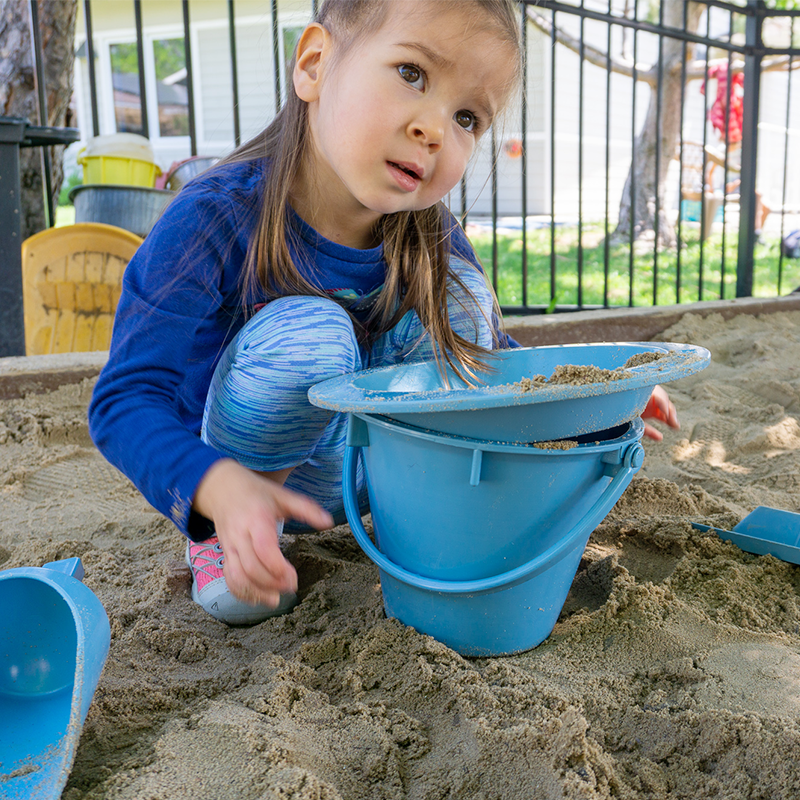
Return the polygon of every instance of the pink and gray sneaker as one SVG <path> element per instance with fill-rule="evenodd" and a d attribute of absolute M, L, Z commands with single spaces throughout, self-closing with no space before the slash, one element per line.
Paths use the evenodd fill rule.
<path fill-rule="evenodd" d="M 295 593 L 282 594 L 278 605 L 275 609 L 265 605 L 250 605 L 236 598 L 229 590 L 223 574 L 224 556 L 218 537 L 214 537 L 199 543 L 187 542 L 186 561 L 193 574 L 192 599 L 216 619 L 231 626 L 245 626 L 257 624 L 271 617 L 278 616 L 288 612 L 298 603 Z"/>

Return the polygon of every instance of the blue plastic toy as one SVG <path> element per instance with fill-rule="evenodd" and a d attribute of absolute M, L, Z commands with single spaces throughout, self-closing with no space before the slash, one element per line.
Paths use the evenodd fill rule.
<path fill-rule="evenodd" d="M 465 656 L 497 656 L 534 648 L 551 633 L 568 593 L 590 534 L 608 513 L 643 463 L 643 422 L 638 418 L 610 432 L 599 432 L 571 449 L 541 449 L 528 445 L 507 445 L 438 434 L 379 417 L 351 415 L 343 478 L 345 508 L 350 526 L 361 548 L 379 567 L 386 614 L 435 638 Z M 364 457 L 376 545 L 367 535 L 361 521 L 355 487 L 358 452 Z"/>
<path fill-rule="evenodd" d="M 714 531 L 724 540 L 730 541 L 744 551 L 759 555 L 769 554 L 786 562 L 800 565 L 800 514 L 788 511 L 761 506 L 746 516 L 730 531 L 698 523 L 692 523 L 693 527 L 702 531 Z"/>
<path fill-rule="evenodd" d="M 445 384 L 434 362 L 419 362 L 372 369 L 336 377 L 313 386 L 307 395 L 313 404 L 337 411 L 386 416 L 424 429 L 466 437 L 513 443 L 543 441 L 607 430 L 641 415 L 655 385 L 667 383 L 703 370 L 711 360 L 709 350 L 688 344 L 660 343 L 603 343 L 563 345 L 498 351 L 486 362 L 490 370 L 479 375 L 484 384 L 472 388 L 449 372 L 449 389 Z M 532 386 L 529 380 L 538 374 L 549 380 L 558 365 L 593 366 L 606 370 L 618 370 L 616 380 L 574 383 L 544 383 Z M 641 363 L 625 368 L 631 358 L 638 358 Z"/>
<path fill-rule="evenodd" d="M 641 415 L 654 387 L 702 371 L 711 360 L 707 349 L 686 344 L 633 342 L 565 345 L 499 351 L 488 358 L 478 385 L 470 386 L 449 371 L 446 381 L 433 361 L 402 364 L 339 376 L 311 387 L 307 396 L 317 406 L 351 414 L 343 478 L 345 508 L 350 526 L 361 547 L 379 567 L 385 612 L 465 655 L 486 656 L 518 652 L 536 646 L 550 634 L 560 613 L 590 534 L 611 509 L 643 462 Z M 375 537 L 374 544 L 362 525 L 354 486 L 359 453 L 363 456 Z M 559 380 L 558 367 L 600 368 L 604 374 L 579 369 L 575 380 Z M 573 438 L 578 446 L 559 445 L 537 448 L 532 445 Z"/>
<path fill-rule="evenodd" d="M 80 734 L 109 650 L 110 632 L 108 617 L 98 598 L 81 582 L 84 572 L 79 557 L 46 564 L 43 568 L 19 568 L 0 572 L 0 706 L 0 794 L 5 800 L 58 800 L 66 783 L 74 758 Z"/>

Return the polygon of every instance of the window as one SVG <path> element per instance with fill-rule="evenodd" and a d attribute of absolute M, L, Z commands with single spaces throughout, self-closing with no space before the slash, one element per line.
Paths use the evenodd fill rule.
<path fill-rule="evenodd" d="M 161 137 L 184 136 L 189 135 L 188 90 L 186 84 L 187 76 L 184 39 L 180 38 L 153 40 L 153 54 L 158 110 L 158 132 Z"/>
<path fill-rule="evenodd" d="M 115 131 L 137 133 L 145 136 L 172 137 L 189 136 L 189 124 L 187 77 L 184 38 L 180 37 L 155 39 L 145 46 L 146 70 L 146 90 L 149 112 L 149 132 L 142 129 L 142 110 L 139 81 L 139 61 L 135 42 L 111 43 L 109 47 L 113 92 Z M 157 122 L 153 117 L 157 108 Z M 155 75 L 155 85 L 151 82 Z"/>
<path fill-rule="evenodd" d="M 112 78 L 114 113 L 117 132 L 145 133 L 142 129 L 142 118 L 138 71 L 138 57 L 136 44 L 132 42 L 111 44 L 109 49 L 110 55 Z"/>

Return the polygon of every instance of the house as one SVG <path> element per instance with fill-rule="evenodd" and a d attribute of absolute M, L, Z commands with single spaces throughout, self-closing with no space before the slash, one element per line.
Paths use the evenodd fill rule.
<path fill-rule="evenodd" d="M 561 219 L 600 219 L 615 215 L 631 161 L 632 143 L 645 117 L 650 91 L 647 86 L 589 63 L 559 44 L 553 52 L 550 38 L 529 25 L 527 33 L 526 122 L 526 214 L 556 215 Z M 287 87 L 289 62 L 299 34 L 312 15 L 313 0 L 234 0 L 193 0 L 189 4 L 189 40 L 191 51 L 197 151 L 200 155 L 223 155 L 235 147 L 229 7 L 235 5 L 234 26 L 239 103 L 238 118 L 242 142 L 262 130 L 273 116 Z M 187 71 L 185 54 L 183 6 L 179 0 L 141 0 L 146 105 L 149 136 L 162 169 L 190 155 Z M 113 0 L 92 0 L 91 7 L 100 134 L 142 130 L 134 5 Z M 784 185 L 784 156 L 790 176 L 800 170 L 800 79 L 789 88 L 787 73 L 768 73 L 763 79 L 758 181 L 764 194 L 775 203 L 800 206 L 800 185 Z M 522 212 L 521 117 L 518 103 L 496 130 L 497 214 L 519 216 Z M 488 215 L 492 210 L 492 146 L 487 136 L 467 176 L 464 197 L 457 187 L 450 200 L 453 210 Z M 557 22 L 577 36 L 582 27 L 586 42 L 616 54 L 631 50 L 631 31 L 596 21 L 561 12 Z M 78 125 L 85 139 L 93 131 L 83 3 L 77 24 L 75 78 Z M 696 80 L 687 86 L 684 110 L 684 138 L 703 140 L 707 103 Z M 658 38 L 642 32 L 636 36 L 638 62 L 654 63 L 658 56 Z M 668 202 L 678 209 L 678 165 L 672 165 Z M 723 36 L 729 23 L 713 14 L 706 29 Z M 586 0 L 585 7 L 605 14 L 608 0 Z M 622 14 L 625 0 L 612 0 L 613 13 Z M 276 21 L 270 14 L 277 5 Z"/>

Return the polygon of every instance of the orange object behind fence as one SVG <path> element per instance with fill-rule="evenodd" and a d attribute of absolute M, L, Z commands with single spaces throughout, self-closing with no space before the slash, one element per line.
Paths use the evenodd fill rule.
<path fill-rule="evenodd" d="M 82 223 L 43 231 L 25 240 L 22 246 L 25 336 L 27 355 L 107 350 L 109 346 L 114 315 L 121 290 L 122 275 L 127 264 L 143 240 L 134 234 L 115 226 L 97 223 Z"/>

